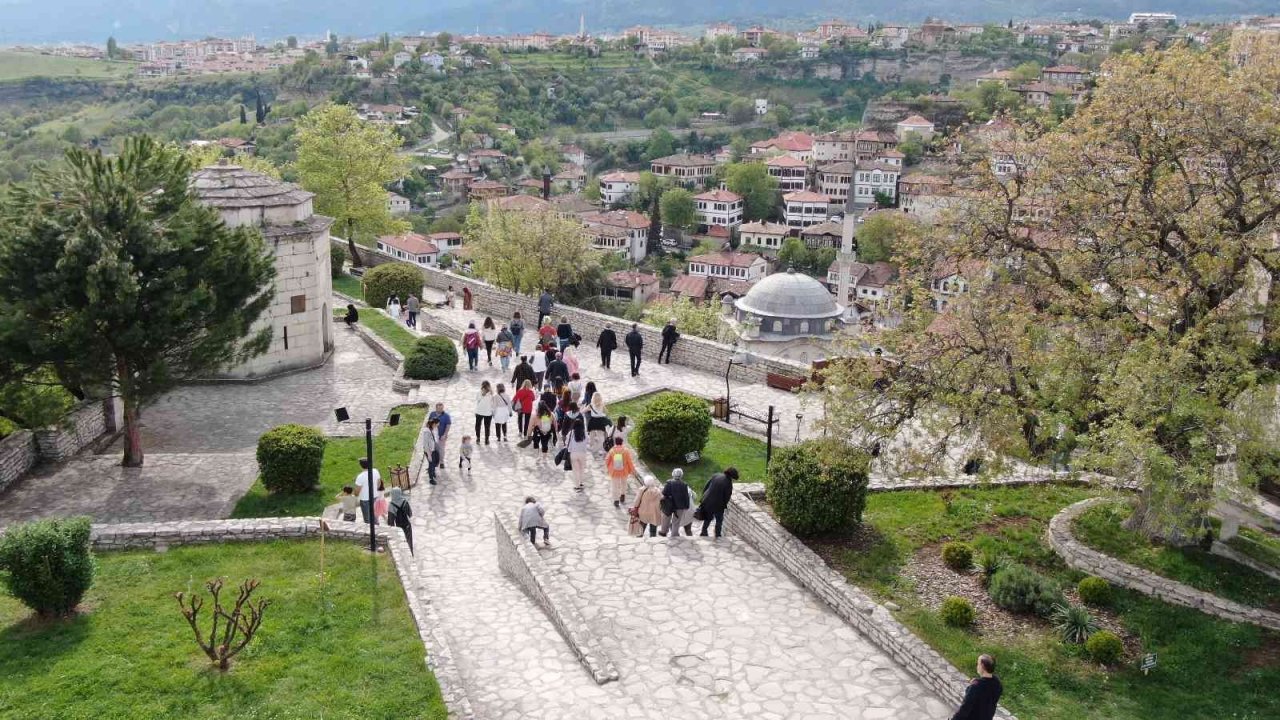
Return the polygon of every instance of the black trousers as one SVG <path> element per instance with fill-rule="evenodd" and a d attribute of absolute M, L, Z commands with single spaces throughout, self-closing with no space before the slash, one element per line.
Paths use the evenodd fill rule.
<path fill-rule="evenodd" d="M 492 365 L 492 349 L 495 342 L 490 340 L 485 340 L 484 343 L 486 354 L 486 359 L 488 364 Z"/>
<path fill-rule="evenodd" d="M 703 523 L 700 535 L 704 536 L 708 536 L 708 528 L 713 519 L 715 523 L 715 537 L 722 537 L 722 527 L 724 510 L 714 513 L 708 513 Z"/>
<path fill-rule="evenodd" d="M 663 361 L 664 355 L 665 352 L 666 362 L 670 365 L 670 356 L 674 343 L 663 342 L 660 348 L 657 361 L 660 365 Z"/>
<path fill-rule="evenodd" d="M 529 422 L 531 417 L 531 413 L 524 413 L 522 412 L 517 414 L 518 435 L 522 438 L 527 434 Z"/>
<path fill-rule="evenodd" d="M 610 362 L 611 358 L 612 350 L 601 349 L 601 358 L 602 366 L 607 369 L 610 368 Z"/>
<path fill-rule="evenodd" d="M 483 440 L 484 444 L 489 444 L 492 419 L 492 415 L 481 415 L 477 414 L 475 417 L 475 440 L 477 444 L 481 441 L 481 427 L 484 431 Z"/>
<path fill-rule="evenodd" d="M 629 350 L 630 366 L 631 373 L 633 376 L 638 375 L 641 362 L 641 355 L 639 351 L 635 350 Z"/>
<path fill-rule="evenodd" d="M 538 528 L 528 528 L 526 532 L 529 534 L 531 544 L 536 543 L 536 535 Z M 548 540 L 549 532 L 549 528 L 542 528 L 544 543 Z"/>
<path fill-rule="evenodd" d="M 494 423 L 494 427 L 496 439 L 501 441 L 507 438 L 507 423 L 503 422 L 504 423 Z"/>
<path fill-rule="evenodd" d="M 533 446 L 540 448 L 543 454 L 547 454 L 550 442 L 553 436 L 552 432 L 543 433 L 539 428 L 535 428 L 532 434 L 533 442 Z"/>

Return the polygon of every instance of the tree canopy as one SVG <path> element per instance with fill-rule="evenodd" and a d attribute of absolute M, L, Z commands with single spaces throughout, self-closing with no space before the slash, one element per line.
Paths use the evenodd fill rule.
<path fill-rule="evenodd" d="M 725 169 L 725 182 L 728 189 L 742 196 L 744 200 L 744 219 L 748 221 L 766 219 L 772 216 L 778 200 L 777 192 L 778 184 L 777 179 L 768 174 L 767 170 L 762 163 L 733 163 Z"/>
<path fill-rule="evenodd" d="M 599 264 L 599 258 L 580 222 L 565 218 L 554 212 L 519 212 L 494 209 L 483 211 L 473 203 L 463 230 L 470 256 L 479 275 L 498 286 L 517 292 L 532 294 L 548 288 L 554 292 L 573 287 L 592 277 Z"/>
<path fill-rule="evenodd" d="M 692 193 L 684 188 L 671 188 L 662 193 L 660 201 L 660 211 L 663 224 L 667 226 L 684 230 L 690 228 L 696 220 L 694 201 Z"/>

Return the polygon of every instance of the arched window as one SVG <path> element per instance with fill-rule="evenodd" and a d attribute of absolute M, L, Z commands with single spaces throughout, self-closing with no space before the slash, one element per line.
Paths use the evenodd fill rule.
<path fill-rule="evenodd" d="M 781 320 L 774 320 L 772 326 L 772 331 L 776 333 L 781 333 L 783 330 L 783 324 Z"/>
<path fill-rule="evenodd" d="M 799 324 L 799 332 L 803 334 L 809 332 L 809 321 L 801 321 Z"/>

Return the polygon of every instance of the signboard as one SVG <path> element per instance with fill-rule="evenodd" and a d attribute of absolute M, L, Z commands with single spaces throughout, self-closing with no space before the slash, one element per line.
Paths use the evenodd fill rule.
<path fill-rule="evenodd" d="M 700 453 L 697 451 L 692 451 L 685 454 L 684 458 L 687 463 L 693 463 L 697 462 L 700 458 Z"/>
<path fill-rule="evenodd" d="M 1149 653 L 1144 655 L 1141 664 L 1141 668 L 1145 675 L 1153 668 L 1157 665 L 1157 653 Z"/>

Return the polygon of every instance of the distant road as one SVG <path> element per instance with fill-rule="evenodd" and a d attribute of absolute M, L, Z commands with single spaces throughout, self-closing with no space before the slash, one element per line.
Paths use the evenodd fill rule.
<path fill-rule="evenodd" d="M 581 133 L 575 135 L 575 139 L 582 140 L 623 141 L 628 140 L 647 140 L 654 131 L 653 129 L 643 128 L 621 130 Z M 687 134 L 691 129 L 700 133 L 714 131 L 737 130 L 759 127 L 763 125 L 758 121 L 740 125 L 733 125 L 725 123 L 720 123 L 684 128 L 669 127 L 665 128 L 674 135 Z"/>

